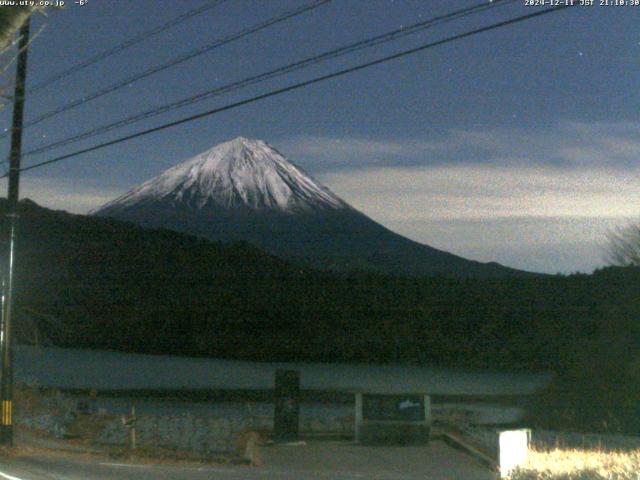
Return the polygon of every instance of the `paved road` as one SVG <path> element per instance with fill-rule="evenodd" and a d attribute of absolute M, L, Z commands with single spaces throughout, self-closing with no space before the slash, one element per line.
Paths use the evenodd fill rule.
<path fill-rule="evenodd" d="M 360 480 L 493 480 L 496 476 L 472 458 L 437 441 L 425 447 L 365 447 L 336 442 L 315 442 L 305 446 L 286 446 L 264 447 L 262 451 L 264 467 L 226 466 L 182 466 L 146 465 L 123 462 L 64 456 L 23 455 L 13 458 L 0 458 L 0 479 L 15 480 L 165 480 L 258 480 Z"/>

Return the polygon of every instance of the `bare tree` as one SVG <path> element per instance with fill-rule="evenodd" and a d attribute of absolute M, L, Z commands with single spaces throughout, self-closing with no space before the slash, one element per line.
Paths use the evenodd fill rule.
<path fill-rule="evenodd" d="M 608 245 L 607 249 L 608 259 L 613 265 L 624 266 L 640 266 L 640 222 L 633 222 L 625 226 L 619 227 L 611 231 L 607 235 Z"/>

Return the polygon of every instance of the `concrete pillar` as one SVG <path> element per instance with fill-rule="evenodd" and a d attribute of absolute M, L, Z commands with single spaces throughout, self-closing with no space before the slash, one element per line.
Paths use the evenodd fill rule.
<path fill-rule="evenodd" d="M 425 423 L 430 426 L 432 422 L 431 407 L 430 395 L 424 395 L 424 405 Z"/>

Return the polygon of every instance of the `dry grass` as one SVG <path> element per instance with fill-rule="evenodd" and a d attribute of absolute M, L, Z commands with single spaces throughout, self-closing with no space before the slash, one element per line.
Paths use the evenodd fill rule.
<path fill-rule="evenodd" d="M 625 452 L 616 452 L 569 450 L 535 451 L 530 452 L 526 463 L 511 475 L 511 480 L 640 480 L 640 450 Z"/>

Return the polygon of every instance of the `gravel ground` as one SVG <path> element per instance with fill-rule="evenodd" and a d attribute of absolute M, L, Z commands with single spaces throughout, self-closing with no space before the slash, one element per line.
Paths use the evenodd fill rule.
<path fill-rule="evenodd" d="M 302 446 L 277 445 L 272 447 L 263 447 L 262 452 L 265 467 L 316 474 L 308 478 L 352 478 L 415 480 L 468 480 L 495 479 L 495 473 L 467 454 L 453 449 L 440 441 L 432 441 L 429 445 L 412 447 L 366 447 L 347 442 L 311 442 Z"/>

